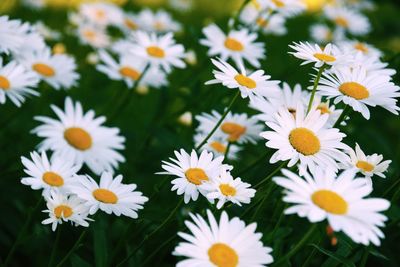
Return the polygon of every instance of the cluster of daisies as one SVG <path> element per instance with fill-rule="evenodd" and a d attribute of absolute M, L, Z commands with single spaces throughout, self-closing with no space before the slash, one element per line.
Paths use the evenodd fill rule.
<path fill-rule="evenodd" d="M 122 183 L 123 176 L 113 174 L 119 163 L 126 159 L 117 151 L 124 148 L 125 138 L 119 135 L 119 129 L 107 127 L 102 125 L 105 121 L 105 117 L 95 117 L 95 113 L 91 110 L 85 113 L 79 102 L 73 102 L 70 98 L 66 98 L 64 110 L 52 105 L 51 107 L 59 119 L 40 116 L 34 118 L 43 124 L 35 128 L 31 132 L 45 139 L 39 146 L 39 153 L 35 151 L 31 153 L 29 158 L 22 156 L 22 162 L 27 177 L 22 178 L 21 182 L 35 190 L 42 190 L 42 195 L 47 204 L 47 211 L 49 218 L 43 220 L 43 224 L 52 224 L 53 232 L 59 223 L 70 222 L 74 225 L 87 227 L 92 220 L 88 216 L 95 214 L 99 209 L 109 214 L 124 215 L 133 218 L 138 218 L 137 211 L 143 208 L 143 204 L 149 199 L 136 190 L 136 184 L 126 184 Z M 100 178 L 93 179 L 85 170 L 84 165 Z M 47 156 L 51 152 L 51 157 Z"/>

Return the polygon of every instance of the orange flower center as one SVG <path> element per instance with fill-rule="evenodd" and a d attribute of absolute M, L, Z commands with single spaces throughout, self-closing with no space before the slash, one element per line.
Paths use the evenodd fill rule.
<path fill-rule="evenodd" d="M 9 80 L 4 76 L 1 76 L 0 74 L 0 88 L 4 90 L 9 90 L 11 85 L 10 84 Z"/>
<path fill-rule="evenodd" d="M 107 189 L 100 188 L 95 190 L 92 193 L 95 199 L 101 202 L 109 204 L 115 204 L 118 202 L 118 198 L 115 193 Z"/>
<path fill-rule="evenodd" d="M 78 127 L 73 127 L 66 129 L 64 132 L 64 137 L 67 142 L 73 147 L 79 150 L 83 151 L 88 149 L 91 148 L 92 144 L 92 139 L 89 133 L 83 129 Z"/>
<path fill-rule="evenodd" d="M 41 75 L 47 77 L 51 77 L 55 75 L 55 70 L 50 66 L 46 64 L 42 63 L 36 63 L 32 65 L 32 69 Z"/>
<path fill-rule="evenodd" d="M 209 179 L 203 169 L 199 168 L 189 168 L 185 173 L 185 175 L 188 181 L 193 184 L 198 185 L 199 185 L 204 181 L 208 181 Z"/>
<path fill-rule="evenodd" d="M 45 183 L 51 186 L 59 187 L 63 185 L 64 183 L 64 179 L 59 175 L 53 172 L 49 171 L 43 174 L 42 179 Z"/>
<path fill-rule="evenodd" d="M 374 169 L 374 165 L 371 164 L 365 161 L 359 161 L 356 163 L 356 167 L 362 170 L 362 171 L 369 172 L 373 171 Z"/>
<path fill-rule="evenodd" d="M 119 73 L 123 76 L 131 79 L 135 81 L 139 79 L 140 75 L 140 73 L 136 70 L 130 67 L 126 66 L 120 68 Z"/>
<path fill-rule="evenodd" d="M 243 126 L 236 123 L 230 122 L 224 122 L 221 126 L 221 130 L 225 133 L 229 135 L 228 140 L 232 142 L 234 142 L 238 140 L 242 135 L 246 133 L 247 128 Z"/>
<path fill-rule="evenodd" d="M 364 53 L 368 53 L 369 50 L 367 46 L 362 43 L 359 42 L 355 44 L 354 47 L 355 49 L 360 51 Z"/>
<path fill-rule="evenodd" d="M 250 89 L 252 89 L 256 88 L 256 82 L 252 79 L 241 74 L 236 74 L 234 78 L 240 85 L 246 87 Z"/>
<path fill-rule="evenodd" d="M 222 194 L 226 196 L 235 196 L 236 194 L 236 189 L 228 184 L 221 184 L 219 187 L 221 191 Z"/>
<path fill-rule="evenodd" d="M 132 30 L 136 30 L 138 27 L 138 26 L 135 22 L 130 19 L 125 19 L 124 22 L 127 27 Z"/>
<path fill-rule="evenodd" d="M 319 60 L 325 62 L 332 62 L 336 61 L 336 58 L 333 56 L 327 54 L 321 53 L 315 53 L 313 56 Z"/>
<path fill-rule="evenodd" d="M 238 266 L 239 260 L 238 253 L 237 255 L 236 251 L 229 246 L 225 244 L 221 243 L 215 243 L 209 248 L 208 252 L 209 260 L 218 267 L 234 267 Z"/>
<path fill-rule="evenodd" d="M 224 44 L 226 48 L 230 50 L 239 52 L 244 50 L 244 48 L 243 44 L 239 41 L 233 38 L 227 37 L 224 43 Z"/>
<path fill-rule="evenodd" d="M 210 146 L 216 151 L 222 154 L 226 152 L 226 146 L 223 144 L 219 142 L 215 141 L 211 143 L 210 142 Z"/>
<path fill-rule="evenodd" d="M 290 132 L 289 137 L 289 141 L 293 148 L 298 152 L 306 156 L 313 155 L 317 153 L 320 149 L 320 142 L 318 138 L 313 132 L 306 128 L 295 128 Z"/>
<path fill-rule="evenodd" d="M 347 203 L 341 196 L 334 192 L 329 190 L 318 190 L 312 194 L 311 198 L 314 204 L 316 205 L 327 212 L 338 215 L 342 215 L 346 214 L 348 209 L 348 205 Z"/>
<path fill-rule="evenodd" d="M 368 89 L 364 86 L 358 83 L 354 82 L 345 82 L 339 86 L 339 91 L 343 94 L 351 97 L 355 99 L 360 100 L 365 99 L 369 97 L 369 93 Z"/>
<path fill-rule="evenodd" d="M 347 28 L 349 25 L 348 21 L 343 17 L 339 17 L 335 18 L 334 22 L 339 26 L 344 27 L 342 28 Z"/>
<path fill-rule="evenodd" d="M 157 46 L 148 46 L 146 50 L 149 55 L 153 57 L 160 58 L 164 58 L 165 56 L 165 51 L 161 48 Z"/>
<path fill-rule="evenodd" d="M 73 213 L 73 212 L 72 208 L 66 205 L 60 205 L 55 208 L 54 209 L 54 213 L 57 219 L 64 218 L 66 218 L 70 217 Z"/>

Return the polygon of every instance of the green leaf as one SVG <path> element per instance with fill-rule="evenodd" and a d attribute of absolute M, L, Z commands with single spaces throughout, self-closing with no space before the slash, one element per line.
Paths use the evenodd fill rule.
<path fill-rule="evenodd" d="M 100 218 L 93 226 L 93 238 L 94 250 L 95 260 L 96 266 L 100 267 L 104 267 L 107 266 L 108 251 L 107 247 L 106 232 L 106 222 L 104 219 Z"/>
<path fill-rule="evenodd" d="M 345 266 L 352 267 L 356 267 L 354 263 L 342 256 L 320 247 L 319 246 L 315 244 L 311 244 L 311 246 L 312 246 L 322 253 L 337 261 L 341 263 Z"/>

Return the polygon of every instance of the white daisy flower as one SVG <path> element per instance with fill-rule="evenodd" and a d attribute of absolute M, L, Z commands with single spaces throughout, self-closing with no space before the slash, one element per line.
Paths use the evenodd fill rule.
<path fill-rule="evenodd" d="M 24 171 L 28 176 L 21 179 L 22 184 L 30 186 L 32 189 L 37 190 L 43 189 L 43 195 L 47 196 L 50 190 L 57 191 L 65 192 L 65 186 L 74 180 L 74 175 L 80 170 L 80 166 L 72 164 L 73 162 L 57 157 L 53 157 L 50 161 L 45 152 L 43 151 L 40 156 L 37 152 L 30 152 L 30 159 L 23 157 L 21 157 L 22 164 L 24 165 Z"/>
<path fill-rule="evenodd" d="M 334 31 L 324 24 L 315 24 L 310 27 L 310 34 L 312 39 L 316 42 L 320 44 L 335 43 L 344 39 L 345 37 L 342 30 L 334 30 Z"/>
<path fill-rule="evenodd" d="M 190 155 L 182 149 L 179 151 L 174 151 L 176 159 L 170 158 L 171 162 L 163 161 L 162 168 L 166 171 L 157 173 L 158 174 L 172 175 L 178 177 L 171 181 L 172 187 L 171 192 L 176 190 L 178 195 L 184 194 L 184 202 L 188 203 L 191 199 L 194 201 L 198 200 L 199 192 L 205 196 L 205 191 L 201 189 L 200 185 L 205 182 L 215 179 L 223 170 L 232 170 L 231 166 L 222 163 L 224 158 L 223 156 L 215 157 L 214 159 L 213 153 L 203 150 L 199 156 L 197 154 L 193 149 Z"/>
<path fill-rule="evenodd" d="M 76 196 L 68 196 L 59 192 L 54 191 L 50 191 L 50 195 L 46 199 L 47 210 L 42 211 L 49 214 L 49 218 L 42 221 L 42 224 L 52 224 L 52 231 L 56 230 L 58 224 L 62 224 L 64 222 L 69 222 L 76 226 L 81 226 L 88 227 L 89 225 L 88 221 L 93 221 L 88 217 L 88 209 L 85 205 L 81 199 Z"/>
<path fill-rule="evenodd" d="M 233 178 L 229 171 L 223 171 L 217 178 L 213 180 L 209 183 L 203 183 L 200 187 L 209 193 L 205 194 L 207 198 L 213 201 L 218 200 L 216 207 L 220 210 L 226 202 L 233 202 L 231 203 L 241 206 L 243 202 L 245 204 L 249 204 L 252 197 L 254 197 L 256 190 L 251 188 L 250 184 L 241 181 L 241 178 Z"/>
<path fill-rule="evenodd" d="M 135 14 L 130 12 L 126 12 L 124 15 L 123 23 L 120 26 L 123 31 L 127 34 L 132 33 L 130 32 L 135 31 L 141 29 L 142 29 L 142 27 L 139 16 Z"/>
<path fill-rule="evenodd" d="M 377 154 L 367 155 L 361 150 L 360 146 L 356 143 L 355 150 L 350 149 L 349 151 L 350 159 L 349 166 L 354 168 L 364 175 L 365 175 L 370 185 L 372 185 L 371 178 L 374 175 L 384 178 L 386 177 L 384 173 L 388 170 L 389 164 L 393 161 L 389 160 L 383 161 L 383 156 Z"/>
<path fill-rule="evenodd" d="M 389 201 L 379 198 L 364 198 L 371 193 L 372 189 L 369 185 L 365 184 L 364 179 L 355 178 L 355 171 L 351 170 L 346 171 L 337 176 L 334 172 L 318 168 L 312 176 L 305 172 L 304 176 L 305 180 L 294 173 L 287 170 L 281 170 L 285 177 L 274 177 L 273 181 L 286 189 L 283 201 L 294 204 L 285 210 L 285 214 L 296 214 L 301 217 L 307 217 L 309 221 L 313 223 L 322 221 L 326 219 L 334 231 L 342 231 L 351 238 L 354 242 L 368 245 L 371 243 L 378 246 L 380 245 L 380 238 L 384 238 L 384 233 L 377 227 L 383 227 L 387 217 L 378 212 L 388 210 L 390 205 Z"/>
<path fill-rule="evenodd" d="M 236 217 L 229 219 L 227 213 L 223 211 L 218 223 L 212 213 L 207 209 L 208 222 L 198 214 L 190 214 L 193 221 L 184 221 L 191 234 L 180 232 L 177 234 L 185 241 L 180 243 L 174 250 L 173 255 L 178 256 L 183 256 L 188 258 L 177 263 L 176 267 L 191 267 L 195 266 L 208 267 L 222 266 L 255 267 L 266 266 L 274 261 L 271 255 L 272 249 L 264 246 L 261 240 L 262 234 L 256 232 L 256 222 L 246 226 L 245 222 Z"/>
<path fill-rule="evenodd" d="M 23 23 L 19 20 L 10 20 L 8 16 L 0 16 L 0 52 L 3 53 L 3 52 L 7 54 L 11 52 L 18 53 L 19 48 L 24 45 L 26 35 L 27 35 L 30 29 L 30 25 L 27 23 Z"/>
<path fill-rule="evenodd" d="M 95 214 L 99 209 L 109 214 L 114 214 L 117 216 L 123 215 L 134 219 L 138 218 L 138 210 L 143 209 L 143 204 L 148 201 L 147 197 L 143 196 L 142 192 L 136 191 L 137 185 L 135 184 L 122 184 L 123 175 L 118 175 L 114 178 L 110 172 L 102 172 L 99 185 L 93 178 L 87 175 L 85 176 L 82 175 L 77 177 L 77 182 L 69 186 L 70 191 L 86 201 L 85 204 L 89 209 L 89 214 Z"/>
<path fill-rule="evenodd" d="M 216 156 L 224 156 L 228 148 L 228 145 L 229 141 L 222 137 L 213 135 L 213 136 L 209 138 L 207 142 L 201 149 L 202 151 L 205 150 L 211 151 Z M 238 146 L 234 144 L 230 144 L 229 146 L 229 150 L 227 156 L 227 158 L 233 160 L 238 158 L 238 154 L 241 150 L 241 147 Z M 195 135 L 194 139 L 196 146 L 196 147 L 206 138 L 207 134 L 205 133 L 200 133 Z"/>
<path fill-rule="evenodd" d="M 282 108 L 275 114 L 276 122 L 266 122 L 267 126 L 272 130 L 259 134 L 267 140 L 266 146 L 277 150 L 271 157 L 270 162 L 275 163 L 278 161 L 289 161 L 288 167 L 292 167 L 299 162 L 300 164 L 299 168 L 302 174 L 307 169 L 314 171 L 317 166 L 330 169 L 336 172 L 339 168 L 338 163 L 343 163 L 348 161 L 347 155 L 339 149 L 347 150 L 348 146 L 341 142 L 346 135 L 340 132 L 335 128 L 326 128 L 326 124 L 329 116 L 326 114 L 321 115 L 318 110 L 311 110 L 306 116 L 302 106 L 299 104 L 295 117 L 286 109 Z"/>
<path fill-rule="evenodd" d="M 110 79 L 115 80 L 123 80 L 129 88 L 132 88 L 135 83 L 141 78 L 139 86 L 148 86 L 158 88 L 167 84 L 166 74 L 157 68 L 153 67 L 147 70 L 143 78 L 140 77 L 146 67 L 146 63 L 141 59 L 131 55 L 127 54 L 120 56 L 119 62 L 115 61 L 106 51 L 102 50 L 99 53 L 99 55 L 101 62 L 96 68 L 97 70 L 106 74 Z"/>
<path fill-rule="evenodd" d="M 399 92 L 400 88 L 391 82 L 390 83 L 391 78 L 388 76 L 376 74 L 373 72 L 369 72 L 362 66 L 356 67 L 348 67 L 336 68 L 323 74 L 323 76 L 320 80 L 317 89 L 317 93 L 328 98 L 334 98 L 334 105 L 341 101 L 350 106 L 356 111 L 361 113 L 367 120 L 370 118 L 370 114 L 368 106 L 380 106 L 397 115 L 400 108 L 396 105 L 397 101 L 395 98 L 400 96 Z"/>
<path fill-rule="evenodd" d="M 181 12 L 187 12 L 192 9 L 194 5 L 194 1 L 192 0 L 169 0 L 169 5 L 174 9 Z"/>
<path fill-rule="evenodd" d="M 303 11 L 304 11 L 306 7 L 302 0 L 264 0 L 265 4 L 264 4 L 266 7 L 287 17 L 291 17 L 297 15 Z"/>
<path fill-rule="evenodd" d="M 338 44 L 339 47 L 347 54 L 362 53 L 362 55 L 368 57 L 379 58 L 382 56 L 382 52 L 378 49 L 367 43 L 354 40 L 346 40 L 348 41 L 343 41 Z"/>
<path fill-rule="evenodd" d="M 253 66 L 257 68 L 260 67 L 260 60 L 265 58 L 265 51 L 264 44 L 260 42 L 255 42 L 257 35 L 256 33 L 251 33 L 245 28 L 238 31 L 233 30 L 226 35 L 219 27 L 214 24 L 211 24 L 203 29 L 203 33 L 207 39 L 201 39 L 200 43 L 205 46 L 209 47 L 208 55 L 212 57 L 216 56 L 220 57 L 223 61 L 227 61 L 229 58 L 233 59 L 236 65 L 243 64 L 243 60 L 248 61 Z"/>
<path fill-rule="evenodd" d="M 315 67 L 319 68 L 325 64 L 330 65 L 334 65 L 334 66 L 343 64 L 347 63 L 346 56 L 334 45 L 329 43 L 323 48 L 316 44 L 313 45 L 307 42 L 300 42 L 298 43 L 294 43 L 294 45 L 290 45 L 288 46 L 296 51 L 289 53 L 300 59 L 305 60 L 301 65 L 309 64 L 310 63 L 314 63 Z"/>
<path fill-rule="evenodd" d="M 261 16 L 256 19 L 256 24 L 258 29 L 260 29 L 263 33 L 267 34 L 280 35 L 285 35 L 287 32 L 285 25 L 286 20 L 285 17 L 279 14 L 275 14 L 265 17 L 266 16 Z"/>
<path fill-rule="evenodd" d="M 162 33 L 173 32 L 177 32 L 181 30 L 181 25 L 175 21 L 173 19 L 169 13 L 163 10 L 159 10 L 155 12 L 149 9 L 143 9 L 138 15 L 139 19 L 144 30 L 150 32 Z"/>
<path fill-rule="evenodd" d="M 240 62 L 239 66 L 240 72 L 235 69 L 235 68 L 225 61 L 211 59 L 213 64 L 219 69 L 217 70 L 213 70 L 213 74 L 215 79 L 206 82 L 206 85 L 212 84 L 216 84 L 220 83 L 226 87 L 232 89 L 238 88 L 240 90 L 242 98 L 250 97 L 250 99 L 256 96 L 274 97 L 278 97 L 279 93 L 278 85 L 280 81 L 270 80 L 271 76 L 265 74 L 264 70 L 258 70 L 249 74 L 248 74 L 244 67 Z"/>
<path fill-rule="evenodd" d="M 389 63 L 381 62 L 379 58 L 371 56 L 366 56 L 362 53 L 359 52 L 354 55 L 354 59 L 350 67 L 355 68 L 362 67 L 366 69 L 367 73 L 368 76 L 370 72 L 371 73 L 375 75 L 385 76 L 389 76 L 390 80 L 391 80 L 393 75 L 394 76 L 397 72 L 393 69 L 387 68 L 388 64 Z"/>
<path fill-rule="evenodd" d="M 296 84 L 293 88 L 293 91 L 287 83 L 283 83 L 282 90 L 280 90 L 278 97 L 271 99 L 266 98 L 262 97 L 257 97 L 250 100 L 249 107 L 261 112 L 261 114 L 254 116 L 261 121 L 265 122 L 276 121 L 275 113 L 282 108 L 286 109 L 295 117 L 297 110 L 298 105 L 302 105 L 305 110 L 306 108 L 310 97 L 308 92 L 304 91 L 303 92 L 300 84 Z"/>
<path fill-rule="evenodd" d="M 336 26 L 345 30 L 351 34 L 359 36 L 360 35 L 364 35 L 370 32 L 371 28 L 368 18 L 355 10 L 344 7 L 328 7 L 324 9 L 326 17 L 336 24 Z"/>
<path fill-rule="evenodd" d="M 45 24 L 41 21 L 38 21 L 33 25 L 37 32 L 47 40 L 59 40 L 61 37 L 61 33 L 57 31 L 52 29 Z"/>
<path fill-rule="evenodd" d="M 77 80 L 81 77 L 76 71 L 77 66 L 73 57 L 63 54 L 58 54 L 52 55 L 50 49 L 46 48 L 46 49 L 40 51 L 36 51 L 32 53 L 25 54 L 21 62 L 24 65 L 29 69 L 33 70 L 37 77 L 44 81 L 57 90 L 61 88 L 68 89 L 73 86 L 77 85 Z"/>
<path fill-rule="evenodd" d="M 109 25 L 116 25 L 114 26 L 120 25 L 123 21 L 123 13 L 121 9 L 117 6 L 112 4 L 106 3 L 84 3 L 79 6 L 79 14 L 87 21 L 92 24 L 105 27 Z"/>
<path fill-rule="evenodd" d="M 153 33 L 147 33 L 140 31 L 134 33 L 134 42 L 131 47 L 132 47 L 129 51 L 138 57 L 142 58 L 152 66 L 155 67 L 161 66 L 168 74 L 172 69 L 172 67 L 182 68 L 186 67 L 183 59 L 185 56 L 184 51 L 184 47 L 180 44 L 176 44 L 172 33 L 168 33 L 162 36 L 158 36 Z"/>
<path fill-rule="evenodd" d="M 321 96 L 320 98 L 317 94 L 314 99 L 314 103 L 312 109 L 316 109 L 320 111 L 321 114 L 326 114 L 329 116 L 326 125 L 327 128 L 331 128 L 336 122 L 339 118 L 343 111 L 342 109 L 336 109 L 335 105 L 331 105 L 330 101 L 322 101 Z M 341 121 L 341 125 L 346 125 L 345 121 Z"/>
<path fill-rule="evenodd" d="M 92 25 L 86 24 L 82 24 L 78 26 L 77 33 L 76 33 L 81 43 L 87 45 L 91 46 L 95 48 L 106 48 L 110 46 L 112 42 L 109 36 L 104 29 L 100 29 Z"/>
<path fill-rule="evenodd" d="M 11 61 L 3 66 L 3 61 L 0 57 L 0 104 L 5 104 L 7 96 L 18 108 L 25 101 L 25 97 L 32 95 L 37 96 L 41 95 L 37 91 L 33 90 L 39 83 L 39 79 L 33 72 L 28 70 L 23 66 L 19 64 L 15 61 Z"/>
<path fill-rule="evenodd" d="M 260 139 L 259 134 L 264 129 L 263 125 L 258 124 L 258 119 L 254 116 L 249 117 L 246 113 L 238 114 L 234 114 L 229 112 L 215 133 L 214 132 L 215 137 L 221 137 L 231 142 L 236 142 L 239 144 L 243 144 L 249 142 L 254 144 Z M 212 114 L 204 113 L 195 117 L 199 122 L 198 131 L 205 134 L 210 133 L 220 119 L 222 115 L 216 111 L 212 111 Z"/>
<path fill-rule="evenodd" d="M 118 166 L 119 162 L 125 162 L 124 158 L 117 150 L 124 149 L 124 144 L 125 138 L 119 135 L 119 129 L 102 126 L 106 119 L 104 116 L 96 118 L 93 109 L 84 114 L 80 102 L 73 103 L 71 98 L 67 97 L 65 101 L 65 111 L 51 104 L 52 109 L 57 115 L 59 120 L 52 119 L 48 117 L 40 116 L 36 116 L 35 120 L 44 123 L 31 131 L 35 134 L 46 139 L 39 145 L 40 151 L 49 150 L 53 151 L 53 156 L 69 160 L 78 165 L 85 163 L 94 173 L 99 174 L 106 170 L 111 171 Z"/>

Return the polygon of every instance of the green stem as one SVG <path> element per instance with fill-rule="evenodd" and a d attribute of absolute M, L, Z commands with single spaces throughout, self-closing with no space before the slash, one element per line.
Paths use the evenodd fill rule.
<path fill-rule="evenodd" d="M 332 128 L 336 128 L 339 127 L 341 122 L 344 121 L 347 115 L 350 110 L 348 107 L 348 105 L 346 105 L 343 110 L 340 116 L 332 127 Z"/>
<path fill-rule="evenodd" d="M 317 224 L 313 224 L 310 229 L 306 232 L 303 237 L 294 247 L 294 248 L 289 251 L 285 256 L 280 258 L 274 265 L 278 266 L 288 260 L 293 256 L 306 244 L 317 228 L 318 225 Z"/>
<path fill-rule="evenodd" d="M 237 24 L 241 13 L 245 7 L 251 0 L 244 0 L 241 5 L 237 12 L 235 14 L 233 20 L 233 22 L 230 28 L 229 27 L 229 31 L 233 29 Z"/>
<path fill-rule="evenodd" d="M 304 262 L 301 267 L 307 267 L 313 258 L 317 251 L 317 250 L 314 246 L 310 254 Z M 319 240 L 317 244 L 319 246 L 321 242 L 321 240 Z"/>
<path fill-rule="evenodd" d="M 73 246 L 64 257 L 56 266 L 57 267 L 61 267 L 68 260 L 71 255 L 78 247 L 85 235 L 86 235 L 87 229 L 86 229 L 82 231 L 78 239 Z"/>
<path fill-rule="evenodd" d="M 201 149 L 212 136 L 218 128 L 225 118 L 230 111 L 233 105 L 240 94 L 240 90 L 237 90 L 236 94 L 235 94 L 224 113 L 221 117 L 220 119 L 211 131 L 205 138 L 195 149 L 197 151 Z"/>
<path fill-rule="evenodd" d="M 177 237 L 177 234 L 173 234 L 171 237 L 166 240 L 159 246 L 155 249 L 153 249 L 153 252 L 143 261 L 142 266 L 146 266 L 146 265 L 148 262 L 150 260 L 164 247 L 173 240 Z"/>
<path fill-rule="evenodd" d="M 323 65 L 319 68 L 319 70 L 316 77 L 314 81 L 314 83 L 312 91 L 309 102 L 307 110 L 307 114 L 309 113 L 312 107 L 313 102 L 318 84 L 322 74 L 326 67 L 327 66 Z"/>
<path fill-rule="evenodd" d="M 268 151 L 259 158 L 252 163 L 241 171 L 239 172 L 237 176 L 239 177 L 245 173 L 250 170 L 254 167 L 258 165 L 259 163 L 264 161 L 269 154 L 270 152 Z"/>
<path fill-rule="evenodd" d="M 170 213 L 164 221 L 155 229 L 149 234 L 147 234 L 139 244 L 133 251 L 129 253 L 127 257 L 117 264 L 116 267 L 121 266 L 127 262 L 145 243 L 146 241 L 156 233 L 162 229 L 173 216 L 179 208 L 181 205 L 183 201 L 183 196 L 176 206 Z"/>
<path fill-rule="evenodd" d="M 271 192 L 274 186 L 273 183 L 269 188 L 268 190 L 263 197 L 261 202 L 259 203 L 257 208 L 252 217 L 251 221 L 255 221 L 256 217 L 258 213 L 261 209 L 261 208 Z"/>
<path fill-rule="evenodd" d="M 25 234 L 32 220 L 33 216 L 33 214 L 37 212 L 39 208 L 42 201 L 42 197 L 40 195 L 40 197 L 36 204 L 30 211 L 28 214 L 28 218 L 26 219 L 24 224 L 18 234 L 16 239 L 13 244 L 13 245 L 5 259 L 3 266 L 6 267 L 10 262 L 15 252 L 15 251 L 19 244 L 21 240 L 21 239 Z"/>
<path fill-rule="evenodd" d="M 224 156 L 225 161 L 229 160 L 228 159 L 228 156 L 230 148 L 232 144 L 232 143 L 233 142 L 229 141 L 225 151 Z"/>
<path fill-rule="evenodd" d="M 361 261 L 359 267 L 365 267 L 368 260 L 368 258 L 369 252 L 366 248 L 361 259 Z"/>
<path fill-rule="evenodd" d="M 283 162 L 272 172 L 266 177 L 254 186 L 255 189 L 257 189 L 263 184 L 267 181 L 269 180 L 277 173 L 286 165 L 286 161 Z"/>
<path fill-rule="evenodd" d="M 397 180 L 398 181 L 396 181 L 386 190 L 382 196 L 384 199 L 390 192 L 390 191 L 394 189 L 400 182 L 400 177 L 398 177 Z"/>
<path fill-rule="evenodd" d="M 55 257 L 58 246 L 61 233 L 61 226 L 60 224 L 57 228 L 56 233 L 57 231 L 56 235 L 52 250 L 49 261 L 48 265 L 49 267 L 53 266 L 54 259 Z"/>

